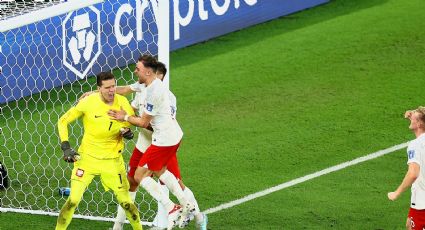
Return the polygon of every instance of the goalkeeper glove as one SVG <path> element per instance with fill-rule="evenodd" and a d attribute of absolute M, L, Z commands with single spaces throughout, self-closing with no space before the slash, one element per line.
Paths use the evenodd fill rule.
<path fill-rule="evenodd" d="M 63 157 L 64 161 L 69 162 L 67 163 L 72 163 L 77 161 L 80 159 L 80 155 L 74 150 L 70 147 L 70 145 L 68 141 L 65 141 L 61 143 L 61 148 L 63 152 Z"/>
<path fill-rule="evenodd" d="M 126 139 L 133 139 L 134 135 L 134 133 L 130 130 L 132 129 L 125 127 L 127 128 L 121 128 L 120 131 L 122 136 Z"/>

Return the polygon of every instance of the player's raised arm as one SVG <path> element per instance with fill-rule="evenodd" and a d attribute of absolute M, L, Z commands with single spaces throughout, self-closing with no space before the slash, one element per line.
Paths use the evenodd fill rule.
<path fill-rule="evenodd" d="M 117 86 L 116 88 L 116 92 L 117 94 L 125 96 L 134 92 L 135 92 L 131 87 L 130 85 L 125 85 L 127 86 Z"/>
<path fill-rule="evenodd" d="M 139 88 L 136 81 L 136 83 L 135 84 L 123 86 L 117 86 L 116 89 L 116 93 L 123 96 L 129 95 L 129 94 L 140 91 Z M 79 101 L 88 96 L 94 93 L 98 92 L 98 90 L 93 90 L 95 91 L 89 91 L 82 94 L 78 100 Z"/>
<path fill-rule="evenodd" d="M 124 86 L 117 86 L 116 89 L 116 93 L 124 96 L 134 92 L 130 86 L 131 85 L 128 85 Z M 89 91 L 82 94 L 78 100 L 79 101 L 88 96 L 94 93 L 98 92 L 98 90 L 92 90 L 94 91 Z"/>

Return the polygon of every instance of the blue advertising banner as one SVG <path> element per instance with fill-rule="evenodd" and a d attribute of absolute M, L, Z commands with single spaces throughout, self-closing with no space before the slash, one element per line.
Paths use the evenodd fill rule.
<path fill-rule="evenodd" d="M 174 0 L 172 8 L 170 30 L 171 51 L 180 48 L 203 41 L 231 32 L 257 24 L 299 11 L 326 3 L 330 0 L 299 0 L 295 1 L 291 0 L 200 0 L 196 1 L 192 0 Z"/>
<path fill-rule="evenodd" d="M 140 53 L 148 52 L 154 55 L 158 54 L 158 29 L 154 19 L 158 17 L 157 0 L 107 0 L 103 3 L 99 4 L 8 31 L 0 34 L 0 85 L 1 89 L 0 104 L 10 102 L 32 94 L 64 85 L 114 68 L 121 67 L 134 63 Z M 327 2 L 329 0 L 299 0 L 295 1 L 283 0 L 174 0 L 170 2 L 170 46 L 173 50 L 203 41 L 237 30 Z"/>

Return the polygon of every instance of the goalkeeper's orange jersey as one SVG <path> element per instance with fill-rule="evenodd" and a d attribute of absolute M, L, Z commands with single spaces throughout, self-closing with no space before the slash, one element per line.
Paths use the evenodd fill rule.
<path fill-rule="evenodd" d="M 128 115 L 134 115 L 134 112 L 127 99 L 120 95 L 116 94 L 112 105 L 109 105 L 103 102 L 99 93 L 94 93 L 82 99 L 78 104 L 67 111 L 59 120 L 58 125 L 59 135 L 61 141 L 68 141 L 68 124 L 74 121 L 80 117 L 82 118 L 84 129 L 84 134 L 78 151 L 82 157 L 86 154 L 98 159 L 108 159 L 120 157 L 124 147 L 124 143 L 120 130 L 123 127 L 130 127 L 130 123 L 111 120 L 107 113 L 110 109 L 119 110 L 123 108 Z"/>

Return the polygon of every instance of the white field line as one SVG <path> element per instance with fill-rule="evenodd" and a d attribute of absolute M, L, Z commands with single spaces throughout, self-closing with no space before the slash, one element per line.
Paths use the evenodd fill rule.
<path fill-rule="evenodd" d="M 19 209 L 13 208 L 1 208 L 0 206 L 0 213 L 3 212 L 9 212 L 20 213 L 29 214 L 40 215 L 57 216 L 60 214 L 56 212 L 51 212 L 40 210 Z M 88 220 L 103 221 L 114 222 L 116 218 L 111 218 L 95 216 L 88 216 L 76 214 L 75 215 L 74 213 L 73 218 L 84 219 Z M 149 222 L 141 221 L 141 224 L 144 225 L 148 226 L 152 226 L 153 222 Z M 128 219 L 127 221 L 126 219 L 126 223 L 129 223 Z"/>
<path fill-rule="evenodd" d="M 401 149 L 406 148 L 409 142 L 406 142 L 392 147 L 369 154 L 359 158 L 336 165 L 308 175 L 301 177 L 295 179 L 261 191 L 246 196 L 240 199 L 235 200 L 204 211 L 207 214 L 215 213 L 216 212 L 233 207 L 257 198 L 262 197 L 277 191 L 296 185 L 315 178 L 349 167 L 366 161 L 374 159 L 393 152 Z"/>
<path fill-rule="evenodd" d="M 353 160 L 339 164 L 317 172 L 292 180 L 270 188 L 253 194 L 249 195 L 237 200 L 232 201 L 204 211 L 207 214 L 215 213 L 216 212 L 233 207 L 246 202 L 269 194 L 304 182 L 315 178 L 324 175 L 328 174 L 332 172 L 338 171 L 347 167 L 355 165 L 366 161 L 374 159 L 393 152 L 401 149 L 407 147 L 408 143 L 407 142 L 382 150 L 378 151 L 362 157 L 357 158 Z M 32 210 L 9 208 L 0 208 L 0 212 L 13 212 L 34 214 L 56 216 L 58 215 L 58 213 L 42 211 L 40 210 Z M 78 218 L 85 219 L 103 221 L 114 221 L 114 218 L 109 218 L 89 216 L 75 215 L 74 214 L 74 218 Z M 153 223 L 147 222 L 142 222 L 142 224 L 150 226 Z"/>

